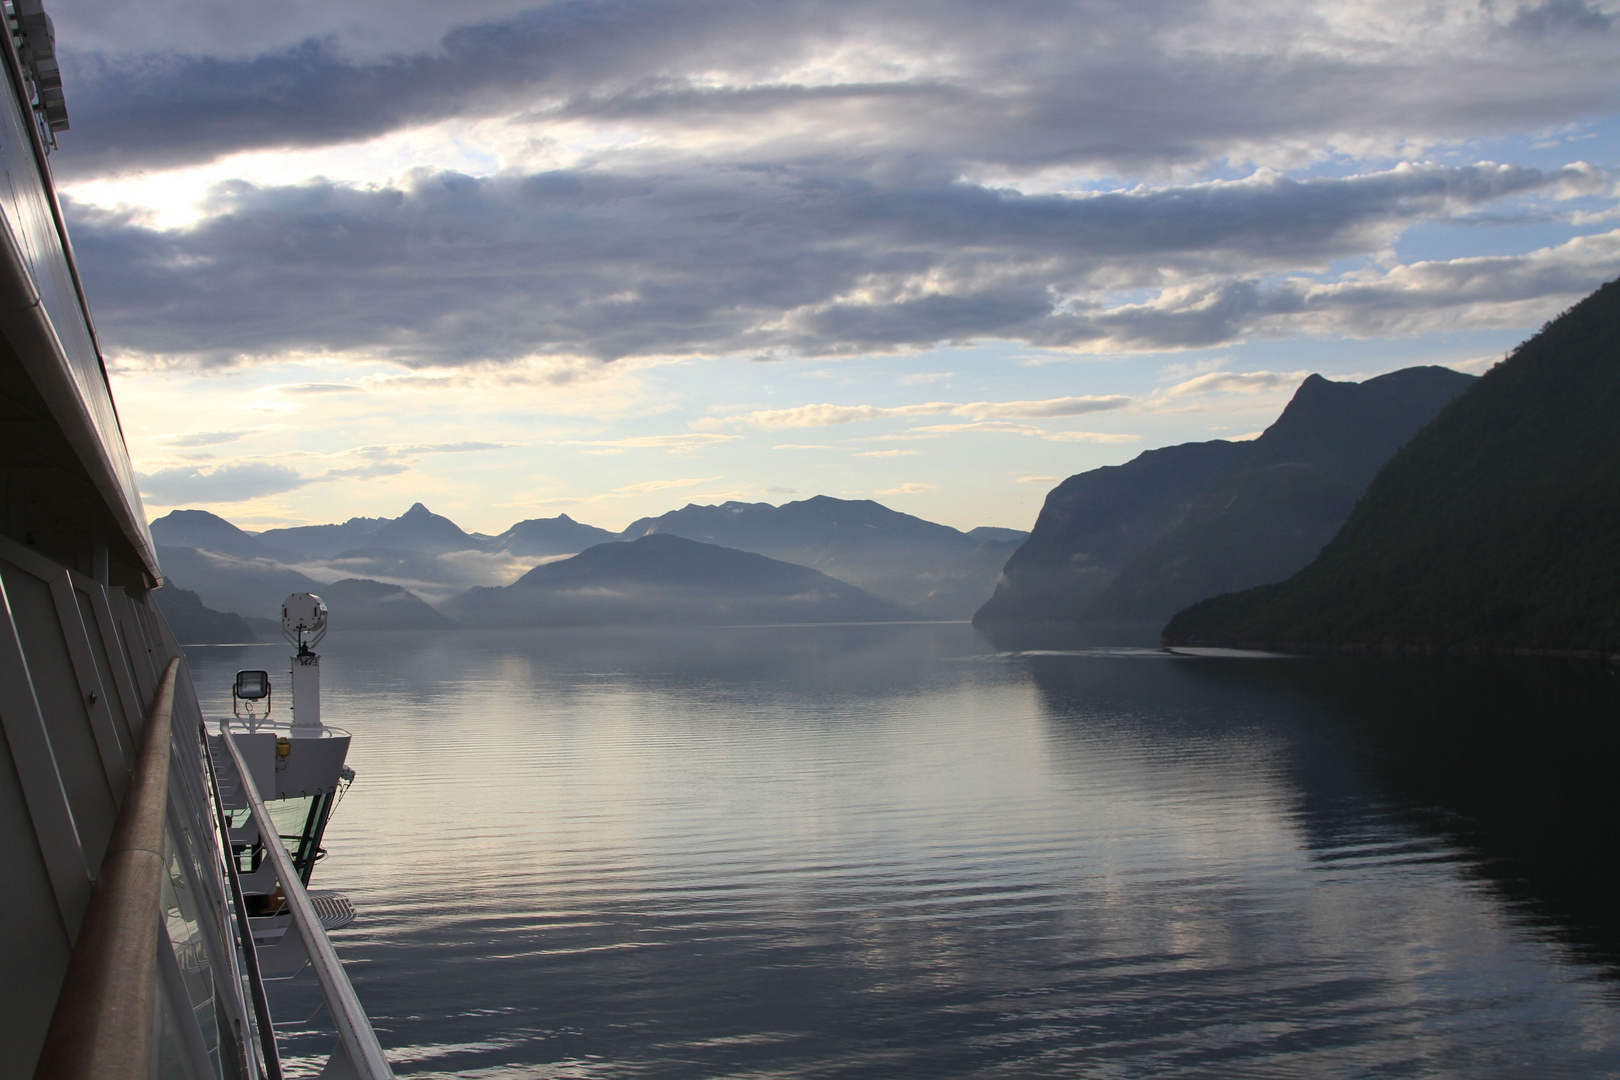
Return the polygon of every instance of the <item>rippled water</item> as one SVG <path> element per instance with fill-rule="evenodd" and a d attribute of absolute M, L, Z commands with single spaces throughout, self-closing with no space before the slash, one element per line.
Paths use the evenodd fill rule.
<path fill-rule="evenodd" d="M 1612 722 L 1612 678 L 1604 674 L 1289 660 L 1176 659 L 1146 649 L 1005 655 L 961 625 L 719 630 L 333 635 L 324 647 L 325 717 L 353 731 L 357 782 L 335 815 L 314 885 L 348 892 L 362 918 L 333 937 L 400 1075 L 501 1077 L 1386 1076 L 1620 1076 L 1613 917 Z M 236 667 L 286 668 L 283 646 L 192 650 L 193 673 L 209 710 L 225 708 Z M 302 1023 L 316 1001 L 307 976 L 275 995 L 293 1068 L 314 1066 L 331 1041 Z"/>

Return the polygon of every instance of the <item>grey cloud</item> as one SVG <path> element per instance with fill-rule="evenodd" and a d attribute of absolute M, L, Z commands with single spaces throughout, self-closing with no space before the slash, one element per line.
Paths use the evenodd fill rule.
<path fill-rule="evenodd" d="M 1253 334 L 1313 333 L 1354 337 L 1394 336 L 1465 327 L 1474 329 L 1530 326 L 1620 273 L 1620 230 L 1519 256 L 1467 258 L 1397 268 L 1380 278 L 1318 285 L 1294 280 L 1266 283 L 1254 280 L 1233 280 L 1152 303 L 1111 310 L 1059 315 L 1045 322 L 1034 340 L 1055 346 L 1101 341 L 1116 349 L 1167 349 L 1216 346 Z"/>
<path fill-rule="evenodd" d="M 1359 30 L 1324 31 L 1327 20 L 1273 18 L 1257 41 L 1220 4 L 1150 0 L 1018 0 L 987 7 L 973 0 L 563 0 L 510 14 L 483 5 L 429 48 L 417 43 L 381 55 L 363 46 L 369 24 L 384 38 L 386 13 L 358 5 L 348 34 L 333 17 L 327 34 L 250 57 L 189 53 L 75 52 L 71 36 L 61 42 L 73 129 L 57 159 L 63 176 L 174 165 L 250 148 L 332 145 L 452 117 L 600 118 L 735 132 L 749 119 L 771 120 L 748 161 L 841 161 L 852 175 L 870 169 L 946 178 L 975 163 L 1018 170 L 1078 162 L 1133 171 L 1218 156 L 1246 145 L 1288 140 L 1470 137 L 1574 120 L 1614 106 L 1620 84 L 1616 37 L 1606 17 L 1573 0 L 1522 8 L 1510 23 L 1493 22 L 1483 6 L 1473 17 L 1436 23 L 1419 7 L 1390 0 L 1364 22 L 1393 28 L 1383 41 Z M 791 82 L 795 69 L 839 53 L 868 61 L 825 86 Z"/>
<path fill-rule="evenodd" d="M 1508 25 L 1507 31 L 1510 35 L 1538 40 L 1573 35 L 1607 34 L 1612 28 L 1614 19 L 1606 13 L 1594 10 L 1581 0 L 1546 0 L 1546 2 L 1521 8 Z"/>
<path fill-rule="evenodd" d="M 294 490 L 311 482 L 295 469 L 280 464 L 261 462 L 228 463 L 211 469 L 189 466 L 177 466 L 138 476 L 137 480 L 144 498 L 156 505 L 238 502 Z"/>
<path fill-rule="evenodd" d="M 308 384 L 285 385 L 274 388 L 281 393 L 319 395 L 339 393 L 357 393 L 364 392 L 364 387 L 350 384 L 310 383 Z"/>
<path fill-rule="evenodd" d="M 815 37 L 813 3 L 770 7 L 733 0 L 564 0 L 523 11 L 502 20 L 453 28 L 431 49 L 358 61 L 337 38 L 314 38 L 248 59 L 176 54 L 74 53 L 70 41 L 60 44 L 75 136 L 56 157 L 67 175 L 188 164 L 241 149 L 329 145 L 372 137 L 388 131 L 457 116 L 489 116 L 578 93 L 580 88 L 620 88 L 674 62 L 738 60 L 779 32 L 774 57 L 783 59 Z M 797 48 L 779 44 L 798 38 Z"/>
<path fill-rule="evenodd" d="M 237 440 L 252 432 L 246 430 L 227 431 L 194 432 L 168 440 L 168 445 L 176 447 L 186 448 L 216 445 Z"/>
<path fill-rule="evenodd" d="M 1368 250 L 1411 221 L 1457 214 L 1505 197 L 1599 182 L 1595 170 L 1412 166 L 1342 179 L 1292 180 L 1265 173 L 1245 181 L 1076 197 L 1028 196 L 956 182 L 904 189 L 789 170 L 690 169 L 650 177 L 586 171 L 476 179 L 456 174 L 417 174 L 400 188 L 359 189 L 323 182 L 278 189 L 226 184 L 214 194 L 214 214 L 190 228 L 161 232 L 127 216 L 68 204 L 88 290 L 111 351 L 174 362 L 226 364 L 291 349 L 365 353 L 416 366 L 499 362 L 539 355 L 607 360 L 634 355 L 790 351 L 825 355 L 991 337 L 1062 346 L 1112 338 L 1183 348 L 1231 340 L 1260 312 L 1278 313 L 1284 293 L 1260 294 L 1258 278 Z M 1177 288 L 1212 280 L 1180 300 L 1105 310 L 1086 298 L 1104 287 Z"/>

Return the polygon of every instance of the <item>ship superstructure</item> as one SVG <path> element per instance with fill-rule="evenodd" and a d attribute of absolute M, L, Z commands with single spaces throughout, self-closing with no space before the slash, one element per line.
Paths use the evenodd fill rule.
<path fill-rule="evenodd" d="M 334 1022 L 335 1046 L 326 1075 L 390 1076 L 375 1036 L 323 929 L 354 917 L 345 900 L 306 890 L 335 792 L 346 780 L 347 735 L 295 710 L 290 724 L 258 716 L 205 723 L 182 651 L 150 597 L 163 581 L 50 173 L 48 155 L 68 122 L 50 21 L 37 0 L 4 3 L 8 32 L 0 49 L 0 323 L 0 860 L 0 944 L 0 1075 L 279 1079 L 280 1068 L 263 979 L 310 967 Z"/>

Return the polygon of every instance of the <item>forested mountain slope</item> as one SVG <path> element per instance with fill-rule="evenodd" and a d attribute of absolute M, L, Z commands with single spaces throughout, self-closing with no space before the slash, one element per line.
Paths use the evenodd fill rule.
<path fill-rule="evenodd" d="M 1206 600 L 1179 613 L 1164 630 L 1171 644 L 1357 645 L 1620 652 L 1620 283 L 1611 282 L 1549 324 L 1451 404 L 1381 470 L 1345 526 L 1313 563 L 1284 583 Z"/>
<path fill-rule="evenodd" d="M 1184 605 L 1215 594 L 1285 578 L 1307 564 L 1340 527 L 1380 465 L 1475 378 L 1438 366 L 1404 369 L 1360 383 L 1334 382 L 1313 374 L 1302 383 L 1280 417 L 1253 442 L 1210 441 L 1148 451 L 1122 466 L 1099 468 L 1068 479 L 1050 494 L 1029 540 L 1008 561 L 994 596 L 974 618 L 981 626 L 1093 622 L 1159 624 Z"/>
<path fill-rule="evenodd" d="M 1109 621 L 1163 621 L 1182 608 L 1203 598 L 1284 579 L 1310 562 L 1341 527 L 1379 468 L 1408 440 L 1477 379 L 1446 368 L 1418 366 L 1356 383 L 1332 382 L 1316 374 L 1306 379 L 1281 417 L 1254 442 L 1246 461 L 1195 504 L 1176 530 L 1131 561 L 1092 608 L 1091 617 Z"/>

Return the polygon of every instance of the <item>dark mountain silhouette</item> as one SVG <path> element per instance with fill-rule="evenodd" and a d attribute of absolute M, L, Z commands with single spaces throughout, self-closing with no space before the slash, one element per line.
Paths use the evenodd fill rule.
<path fill-rule="evenodd" d="M 373 548 L 424 552 L 432 554 L 478 549 L 484 546 L 449 519 L 433 513 L 421 502 L 412 505 L 405 514 L 396 519 L 383 521 L 366 546 Z"/>
<path fill-rule="evenodd" d="M 630 540 L 653 534 L 668 534 L 759 554 L 818 570 L 886 599 L 938 618 L 966 618 L 990 591 L 1000 566 L 990 568 L 996 548 L 979 549 L 987 540 L 1001 542 L 1024 535 L 1014 530 L 987 530 L 991 536 L 977 536 L 893 510 L 871 500 L 843 500 L 818 495 L 810 499 L 782 504 L 729 502 L 715 507 L 691 504 L 679 510 L 634 522 L 621 535 Z"/>
<path fill-rule="evenodd" d="M 454 621 L 433 608 L 414 593 L 398 586 L 367 579 L 345 579 L 322 585 L 316 590 L 330 610 L 330 625 L 334 631 L 365 630 L 439 629 L 454 626 Z"/>
<path fill-rule="evenodd" d="M 261 542 L 277 549 L 315 557 L 333 557 L 347 551 L 359 549 L 370 545 L 379 529 L 390 519 L 355 517 L 343 523 L 292 527 L 267 530 L 258 535 Z"/>
<path fill-rule="evenodd" d="M 1165 630 L 1165 641 L 1180 644 L 1340 645 L 1615 652 L 1620 648 L 1620 402 L 1620 282 L 1611 282 L 1549 324 L 1451 404 L 1382 469 L 1347 522 L 1314 562 L 1286 582 L 1203 601 L 1177 614 Z"/>
<path fill-rule="evenodd" d="M 316 588 L 309 575 L 381 580 L 412 589 L 436 604 L 468 586 L 510 580 L 513 562 L 575 554 L 593 546 L 661 533 L 745 550 L 820 570 L 936 618 L 967 617 L 990 593 L 1003 562 L 1026 533 L 987 526 L 965 533 L 866 501 L 856 502 L 820 497 L 786 505 L 730 503 L 720 506 L 694 506 L 637 522 L 620 535 L 561 516 L 521 521 L 497 536 L 471 534 L 418 502 L 397 519 L 353 517 L 344 523 L 269 530 L 256 537 L 205 511 L 175 511 L 152 524 L 175 582 L 199 591 L 207 603 L 257 617 L 276 607 L 287 592 Z"/>
<path fill-rule="evenodd" d="M 241 529 L 215 514 L 203 510 L 185 509 L 174 511 L 150 523 L 150 530 L 156 544 L 168 547 L 187 547 L 217 552 L 243 558 L 271 557 L 274 553 L 258 537 Z"/>
<path fill-rule="evenodd" d="M 657 624 L 749 625 L 790 623 L 891 621 L 915 618 L 910 612 L 814 570 L 747 552 L 660 533 L 629 542 L 597 545 L 569 559 L 540 565 L 513 584 L 503 588 L 475 588 L 445 605 L 449 612 L 469 624 L 487 626 L 548 625 Z"/>
<path fill-rule="evenodd" d="M 977 542 L 982 543 L 990 542 L 1020 544 L 1030 535 L 1027 531 L 1008 528 L 988 526 L 980 526 L 967 531 L 965 535 Z"/>
<path fill-rule="evenodd" d="M 258 536 L 261 543 L 276 549 L 315 557 L 330 558 L 368 550 L 413 551 L 434 554 L 455 551 L 484 549 L 485 543 L 465 532 L 449 519 L 433 513 L 419 501 L 397 519 L 355 517 L 341 524 L 306 526 L 268 530 Z"/>
<path fill-rule="evenodd" d="M 183 644 L 225 644 L 252 643 L 258 639 L 241 616 L 234 613 L 214 610 L 204 605 L 197 593 L 166 584 L 152 593 L 154 599 L 176 637 Z"/>
<path fill-rule="evenodd" d="M 620 536 L 609 531 L 575 521 L 564 513 L 552 518 L 530 519 L 518 522 L 502 533 L 489 539 L 489 544 L 493 549 L 506 551 L 514 555 L 538 557 L 578 553 L 589 547 L 618 540 Z"/>
<path fill-rule="evenodd" d="M 322 585 L 310 577 L 269 557 L 239 557 L 192 547 L 160 546 L 156 550 L 166 578 L 172 585 L 195 591 L 203 604 L 215 609 L 250 616 L 279 619 L 282 601 L 292 592 L 319 592 Z"/>
<path fill-rule="evenodd" d="M 1278 420 L 1255 441 L 1194 443 L 1147 452 L 1127 464 L 1073 476 L 1051 494 L 1029 541 L 1009 560 L 995 595 L 974 618 L 982 625 L 1077 622 L 1158 623 L 1189 602 L 1217 593 L 1284 578 L 1309 561 L 1338 529 L 1381 464 L 1475 379 L 1447 368 L 1410 368 L 1356 384 L 1332 382 L 1314 374 L 1303 382 Z"/>
<path fill-rule="evenodd" d="M 1092 609 L 1093 617 L 1110 622 L 1161 621 L 1199 599 L 1285 578 L 1308 563 L 1337 532 L 1380 467 L 1451 400 L 1477 381 L 1474 377 L 1438 366 L 1400 370 L 1359 384 L 1331 382 L 1315 374 L 1304 381 L 1279 419 L 1254 442 L 1246 461 L 1195 504 L 1177 529 L 1127 564 Z"/>
<path fill-rule="evenodd" d="M 992 598 L 973 616 L 976 624 L 1072 623 L 1084 617 L 1112 583 L 1123 566 L 1175 530 L 1200 498 L 1231 474 L 1251 450 L 1244 444 L 1218 440 L 1153 449 L 1122 465 L 1102 467 L 1068 478 L 1049 494 L 1029 538 L 1008 559 Z"/>

